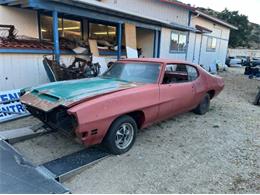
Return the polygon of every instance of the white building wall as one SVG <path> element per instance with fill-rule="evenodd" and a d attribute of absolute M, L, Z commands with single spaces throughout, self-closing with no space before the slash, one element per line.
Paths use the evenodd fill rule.
<path fill-rule="evenodd" d="M 33 85 L 37 85 L 49 82 L 49 80 L 43 66 L 42 62 L 43 58 L 41 54 L 0 54 L 0 67 L 2 67 L 2 71 L 0 75 L 1 77 L 0 86 L 0 90 L 9 90 L 16 89 L 33 86 Z"/>
<path fill-rule="evenodd" d="M 9 7 L 5 6 L 0 6 L 0 24 L 12 25 L 16 26 L 15 27 L 18 31 L 18 35 L 25 35 L 31 37 L 37 38 L 39 37 L 38 28 L 37 11 L 25 10 L 25 9 Z"/>
<path fill-rule="evenodd" d="M 148 16 L 166 21 L 180 23 L 178 24 L 188 25 L 189 11 L 183 8 L 181 8 L 172 4 L 164 2 L 161 2 L 157 0 L 102 0 L 103 3 L 110 4 L 121 9 L 134 12 L 138 14 Z"/>
<path fill-rule="evenodd" d="M 200 17 L 193 16 L 191 20 L 191 26 L 196 27 L 194 26 L 199 25 L 208 29 L 212 31 L 211 33 L 199 34 L 197 34 L 191 33 L 195 35 L 189 37 L 189 39 L 190 45 L 188 51 L 188 60 L 194 62 L 192 63 L 201 64 L 207 69 L 212 65 L 216 64 L 217 63 L 225 64 L 226 54 L 227 56 L 228 42 L 230 33 L 230 29 L 221 25 L 219 25 L 213 22 Z M 208 37 L 212 37 L 216 38 L 217 42 L 216 50 L 214 51 L 207 51 L 207 43 Z M 194 43 L 193 48 L 192 50 L 192 43 Z"/>
<path fill-rule="evenodd" d="M 211 36 L 215 36 L 219 38 L 225 39 L 229 39 L 230 29 L 221 25 L 217 24 L 213 22 L 200 17 L 193 16 L 191 20 L 191 26 L 195 27 L 195 25 L 199 25 L 209 29 L 212 30 L 212 33 L 210 33 Z"/>
<path fill-rule="evenodd" d="M 186 56 L 186 52 L 184 53 L 171 53 L 170 50 L 170 38 L 172 29 L 164 28 L 162 28 L 161 31 L 161 36 L 160 53 L 160 57 L 162 58 L 177 59 L 181 60 L 185 60 Z"/>

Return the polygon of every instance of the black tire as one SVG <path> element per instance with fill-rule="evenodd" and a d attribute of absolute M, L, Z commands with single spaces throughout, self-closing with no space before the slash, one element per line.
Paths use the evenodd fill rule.
<path fill-rule="evenodd" d="M 260 89 L 259 87 L 259 91 L 255 98 L 254 105 L 260 105 Z"/>
<path fill-rule="evenodd" d="M 124 115 L 115 120 L 112 124 L 108 131 L 107 135 L 105 136 L 104 143 L 105 147 L 109 150 L 109 152 L 113 154 L 118 155 L 125 153 L 130 150 L 134 143 L 136 138 L 137 128 L 138 130 L 137 125 L 134 119 L 131 117 L 127 115 Z M 119 147 L 120 143 L 116 144 L 116 141 L 118 141 L 118 136 L 122 136 L 118 134 L 123 127 L 125 127 L 126 124 L 129 129 L 129 132 L 134 132 L 131 134 L 131 138 L 124 148 L 122 143 L 122 148 Z M 121 135 L 125 137 L 121 138 L 124 140 L 127 136 L 128 135 Z"/>
<path fill-rule="evenodd" d="M 206 94 L 203 98 L 201 102 L 199 104 L 193 111 L 195 113 L 201 115 L 203 115 L 209 111 L 210 103 L 210 95 L 208 94 Z"/>

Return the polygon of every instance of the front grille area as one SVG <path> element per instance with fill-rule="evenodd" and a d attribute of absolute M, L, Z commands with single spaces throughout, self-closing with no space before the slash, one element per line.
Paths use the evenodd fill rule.
<path fill-rule="evenodd" d="M 26 109 L 35 117 L 39 119 L 44 123 L 56 130 L 61 130 L 65 132 L 70 134 L 74 134 L 74 130 L 77 124 L 76 119 L 72 116 L 68 114 L 66 108 L 62 107 L 58 107 L 48 112 L 45 112 L 41 110 L 28 105 L 26 105 Z"/>

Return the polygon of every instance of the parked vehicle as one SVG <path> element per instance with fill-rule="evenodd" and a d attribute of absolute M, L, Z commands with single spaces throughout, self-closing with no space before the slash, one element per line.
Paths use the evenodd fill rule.
<path fill-rule="evenodd" d="M 260 66 L 260 58 L 253 58 L 252 61 L 252 66 Z"/>
<path fill-rule="evenodd" d="M 130 59 L 117 61 L 101 76 L 94 78 L 56 82 L 36 87 L 26 91 L 21 97 L 21 101 L 31 113 L 52 128 L 74 133 L 82 142 L 88 146 L 102 143 L 114 154 L 121 154 L 126 152 L 131 148 L 135 141 L 137 130 L 146 127 L 151 124 L 184 112 L 193 111 L 198 114 L 205 114 L 209 109 L 211 99 L 219 94 L 224 87 L 224 83 L 221 77 L 212 75 L 199 66 L 184 61 L 180 61 L 161 59 L 143 58 L 141 59 Z"/>
<path fill-rule="evenodd" d="M 247 57 L 245 56 L 230 56 L 226 59 L 226 63 L 229 67 L 232 66 L 240 66 L 245 62 L 247 61 Z"/>

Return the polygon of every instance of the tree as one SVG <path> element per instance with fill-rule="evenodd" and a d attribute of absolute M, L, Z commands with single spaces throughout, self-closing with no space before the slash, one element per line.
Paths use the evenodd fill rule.
<path fill-rule="evenodd" d="M 217 16 L 221 19 L 239 28 L 236 30 L 231 29 L 230 35 L 230 39 L 229 46 L 234 48 L 237 47 L 250 47 L 249 42 L 251 38 L 251 35 L 252 27 L 249 22 L 248 17 L 244 15 L 238 13 L 238 11 L 230 11 L 226 9 L 221 12 L 219 12 Z"/>
<path fill-rule="evenodd" d="M 248 17 L 242 14 L 241 13 L 240 15 L 238 11 L 230 11 L 227 9 L 223 10 L 222 12 L 218 12 L 209 8 L 197 8 L 200 10 L 205 13 L 218 18 L 235 26 L 238 27 L 238 30 L 233 30 L 232 28 L 230 34 L 229 47 L 234 48 L 239 47 L 243 47 L 259 49 L 260 47 L 260 25 L 248 22 Z"/>

